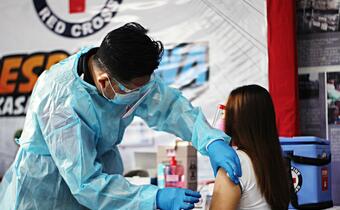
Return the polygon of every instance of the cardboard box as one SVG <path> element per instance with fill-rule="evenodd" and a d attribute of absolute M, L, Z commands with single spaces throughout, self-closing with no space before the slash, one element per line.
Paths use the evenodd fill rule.
<path fill-rule="evenodd" d="M 192 190 L 196 190 L 197 188 L 197 153 L 196 149 L 192 146 L 190 145 L 186 145 L 178 144 L 176 150 L 176 157 L 177 163 L 182 165 L 184 168 L 184 177 L 185 182 L 184 187 Z M 175 149 L 174 148 L 173 146 L 158 146 L 157 157 L 157 164 L 161 163 L 165 164 L 169 164 L 170 159 L 167 155 L 167 150 L 171 149 Z"/>

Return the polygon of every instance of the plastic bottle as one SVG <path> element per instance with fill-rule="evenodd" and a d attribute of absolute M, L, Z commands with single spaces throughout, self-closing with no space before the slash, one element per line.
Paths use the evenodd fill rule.
<path fill-rule="evenodd" d="M 165 169 L 165 165 L 163 163 L 159 163 L 161 164 L 158 164 L 157 171 L 157 184 L 160 189 L 164 188 L 165 186 L 165 175 L 164 173 Z"/>
<path fill-rule="evenodd" d="M 224 131 L 225 127 L 225 105 L 221 104 L 219 104 L 213 120 L 212 126 L 215 128 L 220 129 L 220 130 Z"/>
<path fill-rule="evenodd" d="M 173 187 L 184 188 L 184 169 L 182 165 L 178 164 L 176 159 L 175 155 L 172 154 L 170 157 L 170 161 L 169 165 L 166 165 L 164 170 L 165 180 L 165 187 Z"/>

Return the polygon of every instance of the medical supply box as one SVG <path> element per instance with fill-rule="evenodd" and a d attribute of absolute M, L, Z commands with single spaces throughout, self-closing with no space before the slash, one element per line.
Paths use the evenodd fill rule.
<path fill-rule="evenodd" d="M 287 160 L 287 164 L 291 171 L 290 183 L 291 185 L 291 201 L 289 209 L 322 209 L 332 207 L 333 205 L 331 194 L 331 158 L 329 142 L 316 137 L 304 136 L 306 137 L 295 137 L 289 138 L 281 137 L 280 140 L 285 159 Z"/>
<path fill-rule="evenodd" d="M 184 186 L 182 187 L 187 188 L 193 190 L 197 190 L 197 153 L 196 149 L 192 146 L 190 145 L 186 145 L 186 142 L 183 142 L 183 144 L 179 143 L 176 147 L 176 157 L 178 164 L 182 165 L 184 168 Z M 157 163 L 160 164 L 169 165 L 169 159 L 167 151 L 175 148 L 172 146 L 159 145 L 158 147 L 157 156 Z"/>

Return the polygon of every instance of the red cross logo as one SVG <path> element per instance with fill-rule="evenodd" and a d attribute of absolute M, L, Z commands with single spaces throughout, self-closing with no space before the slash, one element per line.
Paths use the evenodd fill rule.
<path fill-rule="evenodd" d="M 81 13 L 85 12 L 85 9 L 86 5 L 85 0 L 69 0 L 69 12 L 70 14 Z"/>

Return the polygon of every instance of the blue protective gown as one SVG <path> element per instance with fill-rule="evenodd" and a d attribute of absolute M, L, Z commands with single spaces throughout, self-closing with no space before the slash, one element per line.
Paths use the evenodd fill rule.
<path fill-rule="evenodd" d="M 156 130 L 169 132 L 185 140 L 191 140 L 192 144 L 203 155 L 207 154 L 206 146 L 209 141 L 216 139 L 230 140 L 223 132 L 211 128 L 199 108 L 194 108 L 187 99 L 183 97 L 179 91 L 168 87 L 157 77 L 154 88 L 133 113 L 128 117 L 123 119 L 122 115 L 126 112 L 126 106 L 111 103 L 101 95 L 96 88 L 82 80 L 77 73 L 77 64 L 79 57 L 90 49 L 84 49 L 53 66 L 42 74 L 35 85 L 28 110 L 22 135 L 19 141 L 20 148 L 12 165 L 6 173 L 0 186 L 0 209 L 6 210 L 23 209 L 27 210 L 32 209 L 50 210 L 107 209 L 151 210 L 155 208 L 156 195 L 158 188 L 152 185 L 136 186 L 131 184 L 121 175 L 123 171 L 123 164 L 117 146 L 121 142 L 125 129 L 131 122 L 134 116 L 138 116 L 145 120 L 148 125 Z"/>

